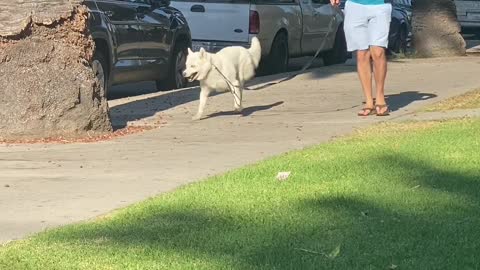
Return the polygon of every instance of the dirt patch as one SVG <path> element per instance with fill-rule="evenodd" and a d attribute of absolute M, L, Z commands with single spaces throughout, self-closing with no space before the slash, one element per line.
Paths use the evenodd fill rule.
<path fill-rule="evenodd" d="M 468 109 L 476 109 L 480 108 L 480 88 L 475 90 L 471 91 L 461 95 L 444 100 L 430 106 L 424 110 L 428 112 L 441 111 L 455 110 Z"/>
<path fill-rule="evenodd" d="M 15 140 L 41 140 L 47 138 L 68 136 L 83 137 L 92 132 L 99 134 L 112 132 L 107 103 L 102 87 L 97 83 L 90 65 L 95 45 L 88 32 L 88 12 L 85 6 L 74 5 L 74 1 L 20 1 L 15 1 L 5 5 L 9 11 L 25 12 L 24 7 L 25 2 L 35 7 L 25 19 L 22 15 L 11 19 L 23 18 L 17 27 L 3 23 L 7 28 L 0 37 L 0 108 L 0 140 L 6 141 Z M 0 18 L 4 19 L 6 12 L 2 12 Z M 3 9 L 4 1 L 0 0 Z"/>
<path fill-rule="evenodd" d="M 93 143 L 111 140 L 117 138 L 125 136 L 144 132 L 155 128 L 151 126 L 130 126 L 125 128 L 117 130 L 111 133 L 105 134 L 91 133 L 86 136 L 82 137 L 74 137 L 76 136 L 66 137 L 61 136 L 57 137 L 52 137 L 36 139 L 18 139 L 16 140 L 0 139 L 0 144 L 8 145 L 19 144 L 59 144 L 82 143 Z"/>
<path fill-rule="evenodd" d="M 475 120 L 474 118 L 464 117 L 458 117 L 460 118 L 444 119 L 439 120 L 417 121 L 393 122 L 383 122 L 366 128 L 360 129 L 356 131 L 352 134 L 347 135 L 345 138 L 348 140 L 359 140 L 363 141 L 368 140 L 375 140 L 375 136 L 390 137 L 396 137 L 400 134 L 411 133 L 427 132 L 430 130 L 444 126 L 461 123 L 467 126 Z"/>
<path fill-rule="evenodd" d="M 408 121 L 404 122 L 384 122 L 365 128 L 357 130 L 353 133 L 346 136 L 345 139 L 350 140 L 375 140 L 375 136 L 390 136 L 394 137 L 400 134 L 408 132 L 419 132 L 432 129 L 441 125 L 444 121 Z"/>

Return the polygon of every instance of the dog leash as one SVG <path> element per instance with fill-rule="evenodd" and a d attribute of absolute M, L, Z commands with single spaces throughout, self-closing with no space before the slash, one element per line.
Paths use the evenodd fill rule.
<path fill-rule="evenodd" d="M 309 68 L 310 68 L 314 61 L 325 47 L 327 39 L 333 29 L 333 25 L 336 20 L 335 14 L 330 20 L 328 27 L 328 31 L 325 34 L 321 44 L 312 58 L 298 71 L 280 80 L 263 85 L 255 88 L 245 87 L 242 89 L 249 90 L 260 90 L 290 80 L 303 73 Z M 227 83 L 229 87 L 232 94 L 238 98 L 234 90 L 234 87 L 240 87 L 234 85 L 220 70 L 216 65 L 212 63 L 212 65 L 216 71 L 220 74 Z M 334 9 L 338 9 L 338 7 L 333 7 Z"/>
<path fill-rule="evenodd" d="M 305 72 L 308 68 L 310 68 L 313 63 L 320 53 L 324 48 L 326 44 L 327 38 L 329 36 L 333 29 L 333 24 L 336 20 L 336 16 L 334 15 L 330 21 L 328 26 L 328 30 L 325 35 L 321 44 L 312 58 L 298 71 L 280 80 L 263 85 L 258 87 L 252 88 L 248 87 L 244 89 L 251 90 L 259 90 L 290 80 Z"/>
<path fill-rule="evenodd" d="M 235 104 L 238 106 L 242 105 L 237 103 L 237 99 L 241 100 L 235 92 L 235 87 L 239 87 L 240 86 L 235 86 L 220 70 L 215 64 L 211 63 L 214 68 L 223 78 L 227 84 L 230 90 L 230 91 L 234 97 Z M 245 89 L 247 89 L 246 87 Z"/>

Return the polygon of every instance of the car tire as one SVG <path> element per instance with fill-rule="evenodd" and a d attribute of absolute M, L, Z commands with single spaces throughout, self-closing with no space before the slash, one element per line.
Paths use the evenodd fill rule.
<path fill-rule="evenodd" d="M 183 42 L 177 44 L 174 49 L 171 60 L 171 63 L 169 68 L 168 75 L 165 79 L 156 81 L 156 87 L 158 91 L 165 91 L 182 88 L 186 87 L 188 83 L 186 78 L 183 77 L 183 72 L 185 68 L 185 63 L 187 55 L 187 45 Z"/>
<path fill-rule="evenodd" d="M 289 53 L 288 38 L 286 32 L 279 32 L 274 39 L 267 61 L 264 63 L 265 67 L 265 74 L 273 74 L 285 72 L 288 70 L 289 57 Z"/>
<path fill-rule="evenodd" d="M 100 84 L 103 88 L 105 97 L 107 97 L 108 90 L 109 86 L 109 80 L 108 63 L 107 59 L 103 53 L 99 51 L 95 51 L 92 61 L 92 69 L 96 78 L 99 82 Z"/>
<path fill-rule="evenodd" d="M 334 45 L 332 49 L 324 53 L 322 58 L 323 58 L 324 65 L 328 66 L 336 64 L 341 64 L 346 62 L 348 58 L 347 46 L 346 43 L 345 34 L 343 28 L 344 27 L 340 25 L 336 33 L 335 39 L 334 41 Z"/>
<path fill-rule="evenodd" d="M 406 53 L 407 49 L 407 38 L 408 34 L 405 26 L 401 24 L 398 30 L 397 36 L 391 49 L 390 50 L 395 53 L 397 54 L 402 53 Z"/>
<path fill-rule="evenodd" d="M 407 52 L 408 42 L 407 43 L 408 34 L 405 26 L 403 25 L 402 24 L 400 31 L 399 39 L 400 39 L 399 49 L 399 53 L 405 53 Z"/>

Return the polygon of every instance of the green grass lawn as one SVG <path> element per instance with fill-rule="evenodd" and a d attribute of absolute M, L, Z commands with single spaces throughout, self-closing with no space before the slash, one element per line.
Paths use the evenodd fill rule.
<path fill-rule="evenodd" d="M 458 110 L 465 109 L 476 109 L 480 108 L 480 89 L 475 89 L 477 90 L 470 91 L 462 95 L 456 96 L 439 102 L 430 106 L 426 107 L 425 111 L 429 112 L 438 111 Z"/>
<path fill-rule="evenodd" d="M 87 223 L 69 226 L 39 234 L 30 239 L 9 244 L 0 248 L 0 270 L 19 269 L 293 269 L 480 269 L 480 120 L 458 120 L 447 122 L 385 124 L 360 132 L 354 136 L 302 151 L 291 153 L 183 188 L 171 193 L 154 198 Z M 274 178 L 279 171 L 292 171 L 291 177 L 282 183 Z"/>

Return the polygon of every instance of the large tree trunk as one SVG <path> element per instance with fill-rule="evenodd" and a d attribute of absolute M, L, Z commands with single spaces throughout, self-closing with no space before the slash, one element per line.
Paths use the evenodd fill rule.
<path fill-rule="evenodd" d="M 465 55 L 466 51 L 466 45 L 464 40 L 460 33 L 461 29 L 457 19 L 455 2 L 452 0 L 415 0 L 413 12 L 413 44 L 418 56 L 423 57 L 435 57 L 450 56 Z"/>
<path fill-rule="evenodd" d="M 90 64 L 95 44 L 88 33 L 88 14 L 86 8 L 80 4 L 81 0 L 0 0 L 0 139 L 42 138 L 62 136 L 75 137 L 84 135 L 88 132 L 99 133 L 110 132 L 112 128 L 108 114 L 108 107 L 102 87 L 97 83 Z"/>

